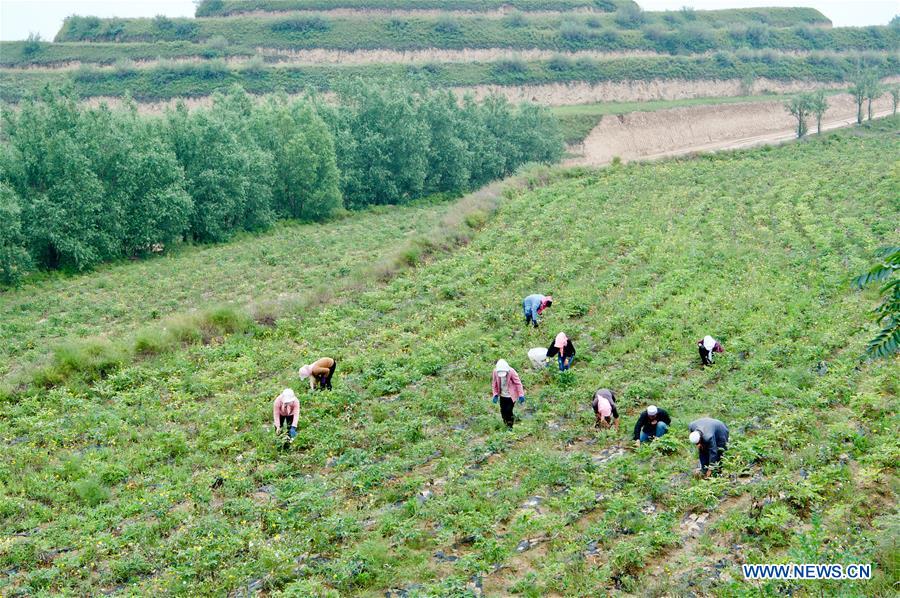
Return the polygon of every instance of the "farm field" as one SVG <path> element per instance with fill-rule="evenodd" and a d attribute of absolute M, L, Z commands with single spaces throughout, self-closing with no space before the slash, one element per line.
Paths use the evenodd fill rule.
<path fill-rule="evenodd" d="M 875 293 L 850 290 L 850 279 L 869 268 L 874 251 L 898 236 L 898 117 L 786 146 L 598 170 L 532 172 L 535 188 L 514 190 L 469 244 L 333 305 L 320 306 L 230 335 L 126 364 L 93 383 L 73 379 L 49 388 L 24 388 L 2 404 L 4 458 L 0 466 L 0 592 L 9 595 L 45 594 L 186 595 L 265 591 L 268 595 L 685 595 L 800 595 L 887 596 L 896 582 L 897 476 L 896 398 L 900 390 L 897 361 L 862 362 Z M 739 564 L 779 561 L 873 563 L 875 578 L 866 582 L 742 582 Z M 686 423 L 704 414 L 727 422 L 732 437 L 721 476 L 703 481 L 690 478 L 695 459 L 686 439 Z M 490 370 L 503 357 L 521 372 L 528 397 L 513 431 L 506 431 L 490 398 Z M 546 345 L 562 329 L 579 347 L 574 369 L 566 375 L 528 370 L 526 349 Z M 301 397 L 299 436 L 285 451 L 271 434 L 271 400 L 289 384 Z M 649 401 L 673 413 L 672 433 L 648 447 L 631 449 L 630 426 Z M 310 394 L 296 378 L 296 367 L 324 353 L 338 359 L 334 392 Z M 598 432 L 591 427 L 590 396 L 599 386 L 615 389 L 623 419 L 621 431 Z M 520 302 L 530 292 L 552 293 L 556 299 L 537 332 L 523 327 Z M 706 333 L 718 336 L 726 350 L 711 368 L 700 368 L 695 342 Z M 291 282 L 297 270 L 281 253 L 267 279 Z M 208 271 L 188 253 L 169 260 L 197 275 Z M 260 247 L 238 242 L 239 264 L 257 261 Z M 123 294 L 144 281 L 118 278 Z M 333 230 L 385 215 L 362 214 Z M 96 326 L 94 314 L 85 314 L 83 326 Z"/>
<path fill-rule="evenodd" d="M 171 314 L 207 308 L 226 303 L 244 305 L 261 302 L 288 300 L 323 286 L 332 286 L 355 277 L 365 267 L 385 259 L 404 241 L 432 231 L 453 204 L 443 203 L 371 209 L 332 223 L 298 224 L 284 221 L 264 234 L 245 234 L 242 239 L 224 244 L 187 246 L 158 257 L 134 262 L 127 261 L 100 267 L 97 271 L 78 276 L 52 273 L 16 289 L 6 289 L 0 296 L 0 378 L 16 365 L 30 363 L 63 340 L 99 335 L 114 337 L 152 323 Z"/>

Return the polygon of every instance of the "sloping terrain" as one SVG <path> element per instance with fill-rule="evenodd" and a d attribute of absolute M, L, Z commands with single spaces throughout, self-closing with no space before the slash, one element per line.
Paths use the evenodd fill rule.
<path fill-rule="evenodd" d="M 0 587 L 4 593 L 140 594 L 392 595 L 688 595 L 889 595 L 894 583 L 898 444 L 895 407 L 900 381 L 896 361 L 861 362 L 874 294 L 851 291 L 848 280 L 868 267 L 874 249 L 897 238 L 897 118 L 785 147 L 556 175 L 544 187 L 514 193 L 468 246 L 342 302 L 125 366 L 98 381 L 23 391 L 2 405 L 4 451 L 0 469 Z M 739 563 L 780 561 L 874 563 L 875 579 L 865 582 L 743 583 Z M 728 422 L 733 437 L 721 477 L 691 480 L 695 457 L 684 439 L 687 422 L 707 413 Z M 503 429 L 490 398 L 490 368 L 502 356 L 521 371 L 528 397 L 513 432 Z M 574 339 L 579 355 L 569 375 L 529 371 L 524 352 L 549 341 L 562 328 Z M 282 449 L 270 431 L 271 401 L 286 384 L 301 392 L 300 433 L 290 449 Z M 647 402 L 658 403 L 674 415 L 672 434 L 648 448 L 630 449 L 630 427 Z M 334 392 L 306 393 L 295 374 L 297 366 L 326 353 L 339 361 Z M 591 427 L 590 395 L 599 386 L 616 389 L 623 418 L 622 431 L 598 432 Z M 520 298 L 538 290 L 557 298 L 538 331 L 523 328 Z M 727 349 L 712 368 L 699 368 L 695 339 L 714 333 Z"/>
<path fill-rule="evenodd" d="M 768 139 L 796 137 L 797 122 L 784 107 L 784 101 L 780 100 L 698 106 L 646 112 L 640 111 L 605 117 L 591 132 L 577 149 L 583 157 L 573 160 L 575 164 L 606 164 L 616 157 L 626 160 L 672 155 L 723 148 L 763 143 Z M 823 129 L 856 123 L 857 107 L 852 97 L 845 93 L 828 97 L 829 109 L 823 117 Z M 873 102 L 873 116 L 884 116 L 892 113 L 892 103 L 890 97 L 886 95 Z M 815 117 L 807 120 L 811 134 L 816 132 Z"/>

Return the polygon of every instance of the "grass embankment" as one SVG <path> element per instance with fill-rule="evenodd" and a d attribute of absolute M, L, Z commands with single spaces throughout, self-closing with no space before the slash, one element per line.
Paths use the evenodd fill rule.
<path fill-rule="evenodd" d="M 635 102 L 607 102 L 550 107 L 551 112 L 557 117 L 565 142 L 569 145 L 581 143 L 585 138 L 601 121 L 604 116 L 619 115 L 635 112 L 645 112 L 700 105 L 714 105 L 763 101 L 768 102 L 788 99 L 789 95 L 765 94 L 767 95 L 721 97 L 689 98 L 684 99 Z M 828 95 L 842 93 L 842 90 L 829 90 Z"/>
<path fill-rule="evenodd" d="M 223 16 L 255 11 L 278 12 L 305 10 L 355 9 L 366 10 L 415 10 L 434 9 L 448 11 L 469 11 L 478 12 L 491 10 L 512 9 L 522 11 L 561 11 L 586 10 L 601 12 L 609 12 L 623 6 L 637 6 L 632 0 L 205 0 L 198 4 L 196 16 Z"/>
<path fill-rule="evenodd" d="M 851 290 L 849 280 L 869 266 L 874 248 L 892 241 L 900 211 L 896 193 L 897 117 L 874 126 L 777 148 L 579 173 L 540 190 L 514 194 L 467 247 L 341 302 L 124 367 L 85 389 L 80 383 L 29 391 L 2 404 L 4 452 L 0 470 L 4 593 L 222 594 L 232 589 L 265 587 L 272 595 L 374 594 L 396 586 L 429 595 L 459 595 L 476 583 L 496 594 L 686 593 L 887 595 L 897 580 L 895 557 L 898 443 L 893 402 L 900 390 L 896 361 L 859 363 L 870 329 L 865 323 L 875 295 Z M 324 353 L 340 363 L 333 393 L 301 395 L 300 433 L 290 451 L 278 451 L 269 427 L 272 397 L 287 384 L 300 390 L 296 366 Z M 874 564 L 876 579 L 866 582 L 743 583 L 738 563 L 780 560 Z M 695 456 L 685 441 L 686 422 L 706 413 L 728 422 L 733 437 L 722 478 L 691 481 Z M 514 432 L 504 430 L 489 397 L 489 373 L 496 358 L 507 357 L 522 374 L 529 397 Z M 579 350 L 574 370 L 564 377 L 527 371 L 525 350 L 547 343 L 560 328 L 569 332 Z M 672 434 L 654 447 L 619 454 L 635 416 L 651 400 L 674 413 Z M 621 433 L 594 433 L 588 398 L 600 385 L 616 389 L 624 421 Z M 552 292 L 557 300 L 537 332 L 522 327 L 519 302 L 532 291 Z M 712 368 L 700 369 L 694 342 L 708 332 L 720 338 L 727 349 Z M 687 542 L 678 522 L 689 513 L 710 510 L 712 522 L 697 541 Z"/>
<path fill-rule="evenodd" d="M 329 16 L 325 14 L 303 15 L 257 15 L 228 18 L 178 19 L 101 19 L 75 16 L 68 18 L 55 38 L 55 42 L 164 42 L 179 41 L 204 42 L 215 39 L 223 46 L 286 48 L 319 48 L 352 50 L 385 48 L 399 50 L 434 48 L 535 48 L 561 51 L 572 50 L 652 50 L 674 53 L 687 53 L 745 48 L 757 49 L 808 50 L 896 49 L 898 33 L 889 26 L 826 28 L 800 23 L 789 24 L 776 19 L 774 25 L 767 24 L 767 8 L 759 16 L 750 10 L 698 11 L 690 20 L 676 13 L 642 13 L 641 21 L 624 27 L 611 15 L 566 14 L 533 16 L 519 14 L 515 18 L 499 19 L 476 15 L 398 17 L 385 15 Z"/>
<path fill-rule="evenodd" d="M 269 67 L 259 64 L 236 68 L 217 61 L 142 69 L 127 68 L 111 70 L 84 68 L 71 72 L 0 71 L 0 100 L 16 102 L 50 84 L 58 85 L 70 81 L 79 97 L 131 95 L 134 99 L 146 101 L 206 96 L 238 84 L 252 94 L 279 92 L 298 93 L 310 88 L 323 91 L 335 89 L 355 77 L 376 78 L 404 78 L 428 87 L 544 84 L 549 83 L 623 81 L 738 79 L 807 80 L 825 82 L 844 81 L 856 72 L 861 58 L 880 78 L 900 74 L 900 58 L 894 54 L 866 53 L 862 55 L 794 56 L 752 52 L 688 57 L 640 57 L 603 60 L 555 58 L 550 60 L 428 64 L 420 65 L 382 64 L 343 66 L 336 65 Z"/>

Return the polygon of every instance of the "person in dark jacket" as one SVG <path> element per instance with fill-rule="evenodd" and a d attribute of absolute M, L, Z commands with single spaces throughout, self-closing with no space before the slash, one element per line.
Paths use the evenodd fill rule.
<path fill-rule="evenodd" d="M 671 423 L 671 419 L 668 413 L 654 405 L 650 405 L 641 413 L 634 427 L 633 435 L 633 439 L 637 444 L 649 442 L 666 434 Z"/>
<path fill-rule="evenodd" d="M 592 400 L 592 409 L 595 415 L 595 427 L 602 428 L 615 426 L 617 431 L 619 428 L 619 416 L 616 405 L 614 393 L 608 389 L 603 388 L 596 391 Z"/>
<path fill-rule="evenodd" d="M 706 417 L 695 420 L 689 424 L 689 439 L 691 443 L 697 446 L 699 458 L 701 475 L 710 476 L 713 468 L 719 463 L 724 452 L 727 448 L 729 433 L 727 426 L 719 420 Z"/>
<path fill-rule="evenodd" d="M 702 363 L 705 366 L 712 365 L 714 361 L 714 353 L 722 353 L 724 350 L 721 344 L 716 339 L 709 335 L 698 341 L 698 349 Z"/>
<path fill-rule="evenodd" d="M 560 332 L 555 338 L 552 344 L 548 347 L 547 354 L 547 359 L 556 356 L 558 360 L 559 371 L 566 371 L 571 367 L 575 354 L 575 349 L 574 345 L 564 332 Z"/>

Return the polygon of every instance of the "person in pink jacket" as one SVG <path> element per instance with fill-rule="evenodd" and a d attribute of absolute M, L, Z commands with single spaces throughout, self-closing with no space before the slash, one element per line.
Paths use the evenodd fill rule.
<path fill-rule="evenodd" d="M 493 371 L 492 380 L 493 404 L 500 403 L 501 417 L 508 428 L 512 429 L 514 422 L 513 410 L 515 405 L 514 398 L 518 398 L 518 403 L 524 403 L 526 399 L 525 392 L 518 373 L 504 360 L 499 359 Z"/>
<path fill-rule="evenodd" d="M 276 433 L 281 433 L 283 426 L 289 426 L 288 434 L 291 439 L 295 438 L 299 416 L 299 402 L 292 389 L 287 388 L 276 398 L 273 404 L 273 421 Z"/>

